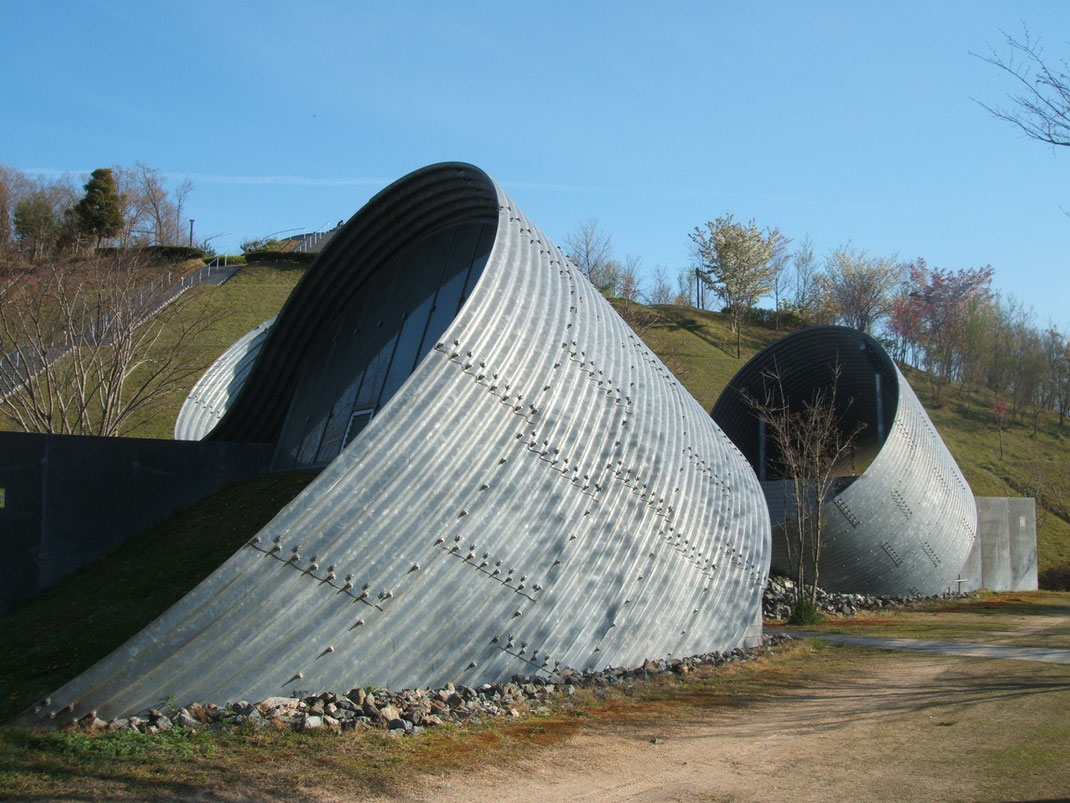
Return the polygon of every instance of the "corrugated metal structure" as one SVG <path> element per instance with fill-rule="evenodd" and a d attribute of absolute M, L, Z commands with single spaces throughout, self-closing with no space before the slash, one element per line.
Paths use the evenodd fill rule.
<path fill-rule="evenodd" d="M 176 440 L 201 440 L 216 426 L 228 407 L 231 399 L 237 396 L 257 357 L 269 330 L 276 318 L 271 318 L 258 326 L 238 340 L 217 359 L 194 386 L 184 402 L 177 418 L 174 433 Z"/>
<path fill-rule="evenodd" d="M 712 417 L 739 447 L 761 479 L 768 501 L 774 528 L 772 569 L 789 574 L 781 525 L 791 518 L 795 506 L 786 482 L 777 477 L 777 454 L 748 398 L 764 399 L 778 376 L 786 400 L 797 405 L 810 400 L 816 388 L 830 388 L 835 366 L 839 365 L 837 404 L 843 430 L 850 432 L 863 423 L 853 456 L 856 466 L 844 465 L 845 478 L 824 505 L 825 537 L 820 568 L 820 585 L 827 590 L 885 595 L 932 594 L 956 589 L 955 581 L 973 545 L 977 529 L 977 514 L 971 490 L 911 388 L 878 341 L 854 329 L 835 326 L 809 328 L 780 339 L 750 360 L 731 381 L 712 410 Z"/>
<path fill-rule="evenodd" d="M 371 684 L 390 688 L 493 681 L 513 675 L 637 664 L 647 657 L 691 654 L 736 647 L 756 617 L 769 563 L 769 520 L 759 483 L 739 451 L 582 275 L 481 170 L 451 162 L 421 169 L 382 191 L 338 232 L 307 272 L 271 328 L 228 353 L 199 386 L 202 406 L 227 410 L 209 438 L 274 443 L 276 467 L 324 466 L 320 475 L 255 538 L 175 606 L 107 658 L 68 684 L 22 721 L 57 726 L 94 710 L 102 717 L 129 714 L 165 701 L 256 699 L 297 689 L 344 689 Z M 201 431 L 192 412 L 188 433 Z"/>

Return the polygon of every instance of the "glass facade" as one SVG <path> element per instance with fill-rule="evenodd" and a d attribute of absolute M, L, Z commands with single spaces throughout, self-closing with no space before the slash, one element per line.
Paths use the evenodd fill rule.
<path fill-rule="evenodd" d="M 481 274 L 495 237 L 494 221 L 458 223 L 429 235 L 404 249 L 363 282 L 333 328 L 329 326 L 307 356 L 280 438 L 275 459 L 276 468 L 324 466 L 349 444 L 398 390 L 456 316 Z"/>

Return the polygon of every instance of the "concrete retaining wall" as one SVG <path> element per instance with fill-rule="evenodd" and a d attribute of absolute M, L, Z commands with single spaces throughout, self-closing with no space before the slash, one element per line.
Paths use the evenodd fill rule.
<path fill-rule="evenodd" d="M 995 591 L 1034 590 L 1038 588 L 1035 499 L 1024 497 L 976 497 L 979 524 L 977 540 L 960 573 L 962 590 L 974 590 L 981 588 Z"/>
<path fill-rule="evenodd" d="M 203 497 L 233 483 L 258 475 L 270 460 L 271 447 L 260 444 L 211 443 L 0 432 L 0 531 L 5 554 L 0 564 L 0 613 L 9 609 L 15 602 L 33 597 L 88 564 L 114 551 L 124 540 Z"/>

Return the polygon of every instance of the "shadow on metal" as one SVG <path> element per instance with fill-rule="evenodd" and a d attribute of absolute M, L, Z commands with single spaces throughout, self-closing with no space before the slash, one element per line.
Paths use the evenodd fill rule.
<path fill-rule="evenodd" d="M 742 456 L 697 403 L 582 275 L 485 173 L 470 165 L 449 162 L 420 169 L 382 191 L 337 232 L 312 264 L 273 325 L 252 334 L 212 368 L 177 426 L 191 437 L 275 444 L 274 466 L 323 466 L 318 477 L 252 540 L 188 595 L 123 646 L 20 717 L 23 725 L 64 726 L 91 711 L 105 719 L 175 702 L 258 699 L 291 691 L 481 683 L 526 674 L 640 664 L 645 658 L 726 650 L 739 644 L 758 613 L 769 561 L 769 520 L 759 483 Z"/>

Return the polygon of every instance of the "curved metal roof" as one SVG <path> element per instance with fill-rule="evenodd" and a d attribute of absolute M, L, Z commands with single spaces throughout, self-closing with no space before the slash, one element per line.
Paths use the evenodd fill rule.
<path fill-rule="evenodd" d="M 826 503 L 824 542 L 820 571 L 820 586 L 832 591 L 898 595 L 910 593 L 935 594 L 952 586 L 970 550 L 977 530 L 976 506 L 968 484 L 905 378 L 875 339 L 852 328 L 834 326 L 807 328 L 776 341 L 745 364 L 718 399 L 711 416 L 738 446 L 762 480 L 775 526 L 787 521 L 794 506 L 785 485 L 777 480 L 772 443 L 767 445 L 766 464 L 762 464 L 758 420 L 747 398 L 761 396 L 775 375 L 779 376 L 785 397 L 798 403 L 810 399 L 815 388 L 829 385 L 833 365 L 840 364 L 838 399 L 844 429 L 850 432 L 859 421 L 866 424 L 856 447 L 863 461 L 873 458 L 861 474 Z M 773 570 L 789 574 L 781 529 L 774 527 Z"/>
<path fill-rule="evenodd" d="M 24 722 L 62 724 L 93 709 L 104 718 L 136 712 L 173 696 L 176 701 L 254 699 L 301 689 L 344 689 L 359 685 L 395 687 L 487 682 L 523 673 L 637 664 L 645 658 L 734 648 L 758 612 L 769 561 L 769 519 L 758 481 L 737 448 L 562 253 L 483 172 L 469 165 L 447 164 L 426 167 L 388 187 L 347 223 L 313 264 L 263 341 L 257 361 L 211 438 L 278 439 L 311 348 L 354 299 L 363 281 L 418 239 L 447 225 L 491 219 L 494 238 L 483 272 L 443 334 L 363 431 L 253 540 L 145 630 L 51 696 L 51 703 L 25 715 Z"/>

